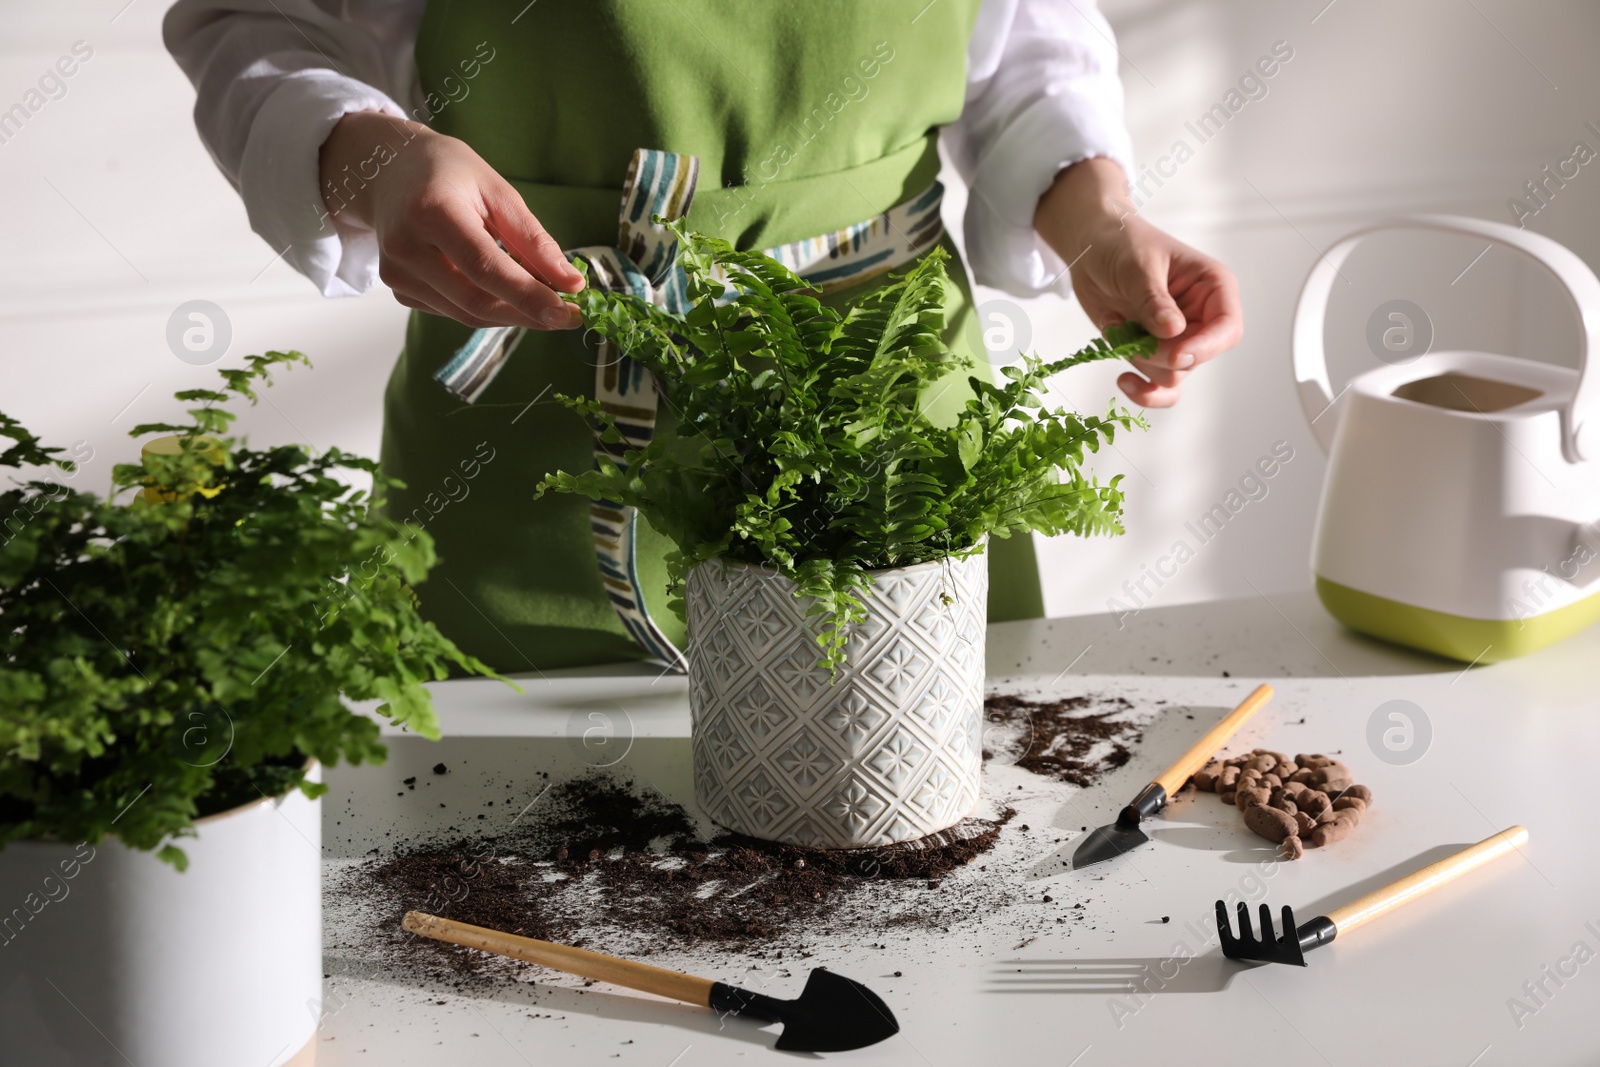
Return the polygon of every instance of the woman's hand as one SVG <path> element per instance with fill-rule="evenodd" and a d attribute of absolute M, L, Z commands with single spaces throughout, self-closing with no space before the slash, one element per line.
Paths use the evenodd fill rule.
<path fill-rule="evenodd" d="M 544 329 L 569 329 L 581 325 L 581 314 L 557 294 L 581 291 L 583 276 L 567 262 L 556 242 L 528 210 L 518 193 L 466 144 L 416 123 L 375 112 L 358 112 L 341 118 L 321 148 L 320 163 L 323 199 L 331 216 L 355 218 L 375 230 L 379 249 L 379 274 L 401 304 L 446 316 L 473 327 L 505 325 Z"/>
<path fill-rule="evenodd" d="M 1041 198 L 1034 224 L 1042 237 L 1070 266 L 1074 291 L 1086 312 L 1100 329 L 1123 321 L 1137 321 L 1162 341 L 1151 359 L 1131 361 L 1136 373 L 1121 374 L 1117 383 L 1133 402 L 1146 407 L 1168 407 L 1178 402 L 1180 385 L 1189 371 L 1235 345 L 1242 338 L 1242 316 L 1236 279 L 1228 268 L 1171 237 L 1134 214 L 1120 165 L 1099 157 L 1075 164 L 1064 170 Z"/>

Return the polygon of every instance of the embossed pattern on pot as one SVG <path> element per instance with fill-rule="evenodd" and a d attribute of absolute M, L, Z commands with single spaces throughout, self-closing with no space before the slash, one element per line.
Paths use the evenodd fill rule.
<path fill-rule="evenodd" d="M 819 660 L 809 599 L 798 597 L 789 579 L 754 566 L 712 560 L 690 572 L 687 583 L 688 649 L 696 800 L 718 824 L 755 837 L 814 847 L 866 847 L 916 839 L 952 826 L 973 809 L 979 795 L 988 556 L 980 555 L 876 572 L 866 600 L 867 614 L 850 635 L 846 662 L 833 684 Z"/>

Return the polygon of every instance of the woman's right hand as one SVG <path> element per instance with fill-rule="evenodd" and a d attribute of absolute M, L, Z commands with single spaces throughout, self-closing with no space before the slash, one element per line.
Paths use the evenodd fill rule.
<path fill-rule="evenodd" d="M 379 275 L 401 304 L 451 318 L 473 327 L 506 325 L 542 329 L 569 329 L 582 325 L 581 313 L 557 294 L 580 292 L 585 282 L 509 183 L 465 143 L 418 123 L 377 112 L 357 112 L 342 117 L 322 146 L 319 163 L 323 199 L 331 216 L 353 217 L 375 230 L 379 251 Z"/>

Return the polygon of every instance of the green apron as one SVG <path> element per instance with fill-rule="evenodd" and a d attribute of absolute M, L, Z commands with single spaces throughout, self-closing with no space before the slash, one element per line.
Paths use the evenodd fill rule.
<path fill-rule="evenodd" d="M 816 0 L 788 3 L 723 0 L 480 0 L 471 4 L 434 0 L 420 25 L 416 59 L 436 130 L 465 140 L 522 194 L 531 211 L 564 248 L 615 243 L 622 185 L 632 153 L 642 146 L 698 156 L 701 180 L 688 220 L 692 227 L 751 249 L 769 247 L 845 228 L 927 190 L 937 173 L 936 129 L 959 116 L 965 91 L 965 52 L 980 0 Z M 584 471 L 594 463 L 592 430 L 550 395 L 592 393 L 596 360 L 581 331 L 529 332 L 480 399 L 468 406 L 450 395 L 433 377 L 472 331 L 451 319 L 413 311 L 404 348 L 387 386 L 381 465 L 403 483 L 384 502 L 391 519 L 429 530 L 441 562 L 417 591 L 424 613 L 465 650 L 504 672 L 587 665 L 641 658 L 609 603 L 596 565 L 587 499 L 560 494 L 533 500 L 533 487 L 550 470 Z M 1043 609 L 1031 537 L 1013 537 L 991 543 L 990 620 L 1039 616 Z M 665 539 L 641 522 L 636 552 L 651 618 L 681 647 L 684 625 L 666 607 Z M 947 334 L 952 346 L 987 367 L 964 273 L 958 269 Z M 970 395 L 963 380 L 942 392 L 929 408 L 934 418 L 952 418 Z M 842 307 L 870 282 L 825 298 Z"/>

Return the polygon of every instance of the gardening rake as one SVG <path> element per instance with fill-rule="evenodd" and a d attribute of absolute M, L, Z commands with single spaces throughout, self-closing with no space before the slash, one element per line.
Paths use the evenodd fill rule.
<path fill-rule="evenodd" d="M 1525 844 L 1529 833 L 1522 826 L 1514 826 L 1334 910 L 1297 926 L 1292 909 L 1286 905 L 1281 908 L 1282 933 L 1275 933 L 1270 909 L 1264 902 L 1259 907 L 1261 938 L 1252 929 L 1249 908 L 1243 901 L 1238 903 L 1239 932 L 1236 937 L 1230 928 L 1226 906 L 1222 900 L 1216 901 L 1215 912 L 1223 952 L 1228 958 L 1305 966 L 1304 952 L 1333 941 L 1339 933 L 1349 931 L 1403 905 Z"/>

